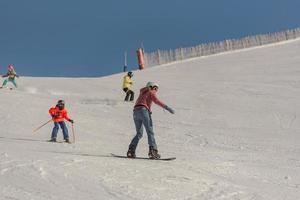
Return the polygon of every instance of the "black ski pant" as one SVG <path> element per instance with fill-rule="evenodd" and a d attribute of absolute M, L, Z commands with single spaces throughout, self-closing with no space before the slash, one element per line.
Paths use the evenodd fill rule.
<path fill-rule="evenodd" d="M 124 101 L 133 101 L 134 99 L 134 92 L 131 90 L 127 88 L 124 88 L 123 90 L 126 94 Z"/>

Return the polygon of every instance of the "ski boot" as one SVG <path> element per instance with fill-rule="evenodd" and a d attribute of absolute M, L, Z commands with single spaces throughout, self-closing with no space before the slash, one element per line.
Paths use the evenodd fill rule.
<path fill-rule="evenodd" d="M 135 149 L 136 148 L 130 147 L 129 148 L 127 153 L 127 157 L 130 158 L 136 158 Z"/>
<path fill-rule="evenodd" d="M 51 142 L 57 142 L 56 138 L 52 138 L 48 141 Z"/>
<path fill-rule="evenodd" d="M 71 142 L 68 137 L 66 140 L 65 138 L 65 142 L 71 144 Z"/>
<path fill-rule="evenodd" d="M 161 155 L 160 157 L 160 154 L 158 154 L 158 150 L 153 148 L 152 146 L 149 147 L 149 151 L 148 155 L 150 159 L 160 159 Z"/>

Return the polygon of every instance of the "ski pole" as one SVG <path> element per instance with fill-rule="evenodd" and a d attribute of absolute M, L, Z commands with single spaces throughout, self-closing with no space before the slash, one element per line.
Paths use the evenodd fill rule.
<path fill-rule="evenodd" d="M 72 122 L 72 131 L 73 139 L 73 143 L 75 143 L 75 135 L 74 126 Z"/>
<path fill-rule="evenodd" d="M 34 130 L 33 129 L 33 133 L 34 133 L 40 129 L 47 124 L 53 120 L 51 119 L 45 123 Z"/>

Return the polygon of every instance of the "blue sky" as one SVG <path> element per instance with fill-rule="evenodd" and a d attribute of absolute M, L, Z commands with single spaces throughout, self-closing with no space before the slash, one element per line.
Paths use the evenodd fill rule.
<path fill-rule="evenodd" d="M 142 43 L 146 51 L 153 51 L 157 49 L 170 49 L 195 45 L 207 42 L 223 40 L 227 38 L 237 38 L 260 33 L 271 32 L 300 27 L 300 0 L 294 0 L 206 0 L 92 0 L 0 0 L 0 74 L 6 73 L 6 66 L 10 63 L 14 65 L 20 75 L 33 76 L 49 76 L 90 77 L 101 76 L 121 72 L 124 64 L 124 52 L 128 51 L 128 67 L 133 70 L 137 68 L 136 56 L 135 51 Z"/>

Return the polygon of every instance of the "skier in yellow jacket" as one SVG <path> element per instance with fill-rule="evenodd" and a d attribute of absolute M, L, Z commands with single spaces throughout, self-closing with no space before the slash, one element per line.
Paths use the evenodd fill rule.
<path fill-rule="evenodd" d="M 134 99 L 134 92 L 130 89 L 133 83 L 131 77 L 132 79 L 133 74 L 130 70 L 127 74 L 127 75 L 124 76 L 123 81 L 123 90 L 126 94 L 126 96 L 124 100 L 125 101 L 133 101 Z"/>

